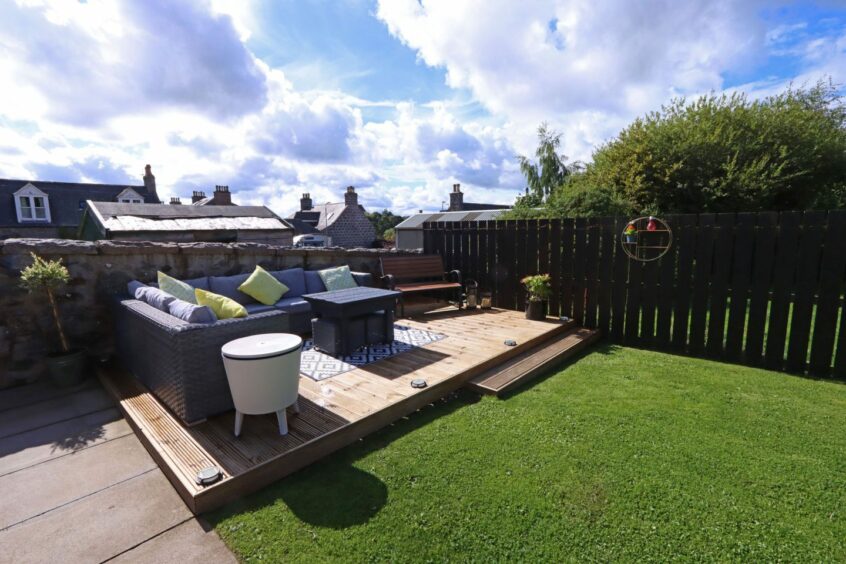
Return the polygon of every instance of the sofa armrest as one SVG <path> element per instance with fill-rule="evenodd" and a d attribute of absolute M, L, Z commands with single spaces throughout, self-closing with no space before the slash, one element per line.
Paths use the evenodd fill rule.
<path fill-rule="evenodd" d="M 367 287 L 372 286 L 372 276 L 370 273 L 362 272 L 352 272 L 352 275 L 358 286 L 363 287 Z"/>

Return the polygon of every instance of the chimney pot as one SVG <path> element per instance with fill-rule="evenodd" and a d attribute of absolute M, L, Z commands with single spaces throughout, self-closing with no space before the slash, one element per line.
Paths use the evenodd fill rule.
<path fill-rule="evenodd" d="M 173 205 L 181 205 L 181 201 L 179 197 L 171 197 L 170 204 Z"/>
<path fill-rule="evenodd" d="M 145 174 L 143 178 L 144 185 L 147 192 L 151 197 L 148 201 L 155 202 L 159 202 L 158 196 L 157 194 L 155 177 L 151 171 L 151 165 L 147 164 L 145 167 Z"/>
<path fill-rule="evenodd" d="M 301 211 L 308 211 L 313 208 L 312 201 L 311 196 L 310 198 L 310 193 L 303 193 L 300 201 L 301 207 L 300 206 Z"/>
<path fill-rule="evenodd" d="M 358 205 L 358 197 L 353 186 L 349 186 L 346 188 L 345 199 L 345 206 L 354 206 Z"/>
<path fill-rule="evenodd" d="M 448 211 L 463 211 L 463 194 L 460 189 L 460 184 L 456 183 L 453 186 L 453 191 L 450 195 L 450 205 Z"/>

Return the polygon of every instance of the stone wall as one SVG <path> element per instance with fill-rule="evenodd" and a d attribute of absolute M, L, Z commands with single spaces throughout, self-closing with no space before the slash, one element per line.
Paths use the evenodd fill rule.
<path fill-rule="evenodd" d="M 107 359 L 113 351 L 110 311 L 112 296 L 125 293 L 129 280 L 154 281 L 158 269 L 178 278 L 192 278 L 207 275 L 228 275 L 251 271 L 258 264 L 269 270 L 297 267 L 317 269 L 346 264 L 353 270 L 378 274 L 379 257 L 385 255 L 410 254 L 414 252 L 377 249 L 298 249 L 250 243 L 177 243 L 122 241 L 104 241 L 90 242 L 56 239 L 8 239 L 0 242 L 0 388 L 24 379 L 30 380 L 43 372 L 43 357 L 47 352 L 59 349 L 45 297 L 29 294 L 19 287 L 19 272 L 31 263 L 31 251 L 49 259 L 61 258 L 71 273 L 71 282 L 59 293 L 59 305 L 65 328 L 72 345 L 87 348 L 95 359 Z"/>

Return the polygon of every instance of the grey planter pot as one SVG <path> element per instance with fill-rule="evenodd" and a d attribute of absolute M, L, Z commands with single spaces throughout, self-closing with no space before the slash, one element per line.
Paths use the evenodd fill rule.
<path fill-rule="evenodd" d="M 67 353 L 59 353 L 47 355 L 46 362 L 51 379 L 54 384 L 59 387 L 71 387 L 81 383 L 85 376 L 85 370 L 87 362 L 87 356 L 84 350 L 74 350 Z"/>
<path fill-rule="evenodd" d="M 526 303 L 525 318 L 531 320 L 543 320 L 546 318 L 547 310 L 547 301 L 527 301 Z"/>

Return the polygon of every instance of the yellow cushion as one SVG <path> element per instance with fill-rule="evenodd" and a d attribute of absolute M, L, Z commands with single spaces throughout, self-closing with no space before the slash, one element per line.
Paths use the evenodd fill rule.
<path fill-rule="evenodd" d="M 274 305 L 289 289 L 261 267 L 257 265 L 254 271 L 238 288 L 238 290 L 252 297 L 264 305 Z"/>
<path fill-rule="evenodd" d="M 157 274 L 158 285 L 161 290 L 179 299 L 193 304 L 197 304 L 195 297 L 194 288 L 188 284 L 182 281 L 169 276 L 159 271 Z"/>
<path fill-rule="evenodd" d="M 231 299 L 211 292 L 199 289 L 195 289 L 195 294 L 198 305 L 207 306 L 211 309 L 220 320 L 234 318 L 246 317 L 248 313 L 242 305 Z"/>

